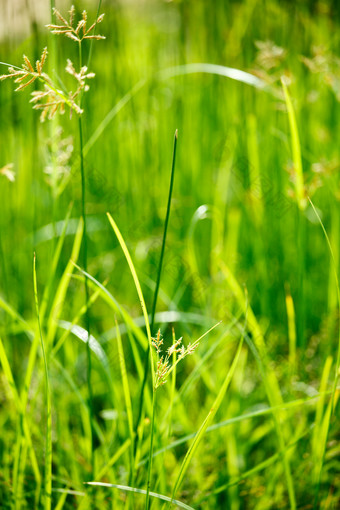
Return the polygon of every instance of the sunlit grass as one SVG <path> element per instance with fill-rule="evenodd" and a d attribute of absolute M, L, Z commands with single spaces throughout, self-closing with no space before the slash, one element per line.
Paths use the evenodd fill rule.
<path fill-rule="evenodd" d="M 7 20 L 14 32 L 0 42 L 0 61 L 19 66 L 25 53 L 33 70 L 14 67 L 16 79 L 26 77 L 40 102 L 42 47 L 50 47 L 45 68 L 53 81 L 53 94 L 63 98 L 67 112 L 60 117 L 50 104 L 45 113 L 55 118 L 41 125 L 38 112 L 32 111 L 27 86 L 17 93 L 7 80 L 0 82 L 0 368 L 0 508 L 64 509 L 251 508 L 336 508 L 340 497 L 338 401 L 339 395 L 339 163 L 337 135 L 339 114 L 338 7 L 333 2 L 289 6 L 278 1 L 208 2 L 125 2 L 114 4 L 92 0 L 73 12 L 83 22 L 79 29 L 62 26 L 76 38 L 83 33 L 86 6 L 89 19 L 101 17 L 100 33 L 107 37 L 97 45 L 83 40 L 80 54 L 74 41 L 49 34 L 43 24 L 30 26 L 30 36 L 20 35 L 15 18 Z M 63 74 L 66 59 L 79 60 L 97 74 L 85 96 L 67 97 L 74 77 Z M 153 344 L 163 341 L 162 352 L 155 352 Z M 181 347 L 191 350 L 189 356 L 181 356 Z M 31 268 L 34 251 L 39 265 Z"/>

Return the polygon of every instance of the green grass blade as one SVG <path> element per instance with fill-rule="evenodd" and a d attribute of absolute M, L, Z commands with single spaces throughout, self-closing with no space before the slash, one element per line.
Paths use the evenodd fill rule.
<path fill-rule="evenodd" d="M 123 345 L 117 320 L 116 321 L 117 343 L 120 367 L 122 382 L 125 404 L 128 423 L 128 426 L 131 443 L 130 456 L 130 480 L 134 480 L 134 465 L 133 458 L 134 454 L 133 449 L 134 433 L 132 408 L 130 392 L 129 383 L 127 375 Z"/>
<path fill-rule="evenodd" d="M 60 349 L 68 337 L 70 335 L 72 327 L 76 325 L 84 314 L 86 310 L 86 305 L 83 305 L 82 307 L 76 315 L 72 320 L 69 327 L 59 339 L 58 341 L 53 348 L 51 352 L 51 356 L 56 356 L 57 353 Z M 98 298 L 100 294 L 100 289 L 97 289 L 90 298 L 89 302 L 89 306 L 91 306 L 95 303 Z"/>
<path fill-rule="evenodd" d="M 326 230 L 320 217 L 313 203 L 309 197 L 307 197 L 319 222 L 324 234 L 328 247 L 330 254 L 331 259 L 334 272 L 334 280 L 336 285 L 338 301 L 338 306 L 339 314 L 340 316 L 340 293 L 339 280 L 337 270 L 337 268 L 331 243 Z M 338 335 L 338 348 L 336 362 L 334 383 L 333 384 L 333 394 L 332 401 L 334 401 L 334 398 L 338 380 L 340 375 L 339 371 L 340 365 L 340 328 L 339 326 Z"/>
<path fill-rule="evenodd" d="M 155 334 L 154 328 L 155 320 L 155 316 L 160 285 L 166 243 L 167 233 L 170 215 L 172 195 L 175 174 L 176 152 L 177 147 L 178 131 L 175 131 L 174 139 L 172 163 L 170 181 L 168 196 L 167 208 L 164 226 L 161 250 L 157 273 L 156 283 L 155 288 L 152 306 L 151 317 L 151 333 Z M 149 345 L 145 353 L 144 370 L 144 375 L 141 387 L 138 412 L 135 429 L 137 431 L 139 426 L 143 410 L 145 388 L 147 380 L 150 355 L 149 351 L 150 347 Z M 134 450 L 137 448 L 138 435 L 136 432 Z"/>
<path fill-rule="evenodd" d="M 213 419 L 216 413 L 219 408 L 226 393 L 236 368 L 243 344 L 243 338 L 242 336 L 231 366 L 224 381 L 214 402 L 209 412 L 198 431 L 192 444 L 187 452 L 183 461 L 172 492 L 172 502 L 174 498 L 182 482 L 190 462 L 200 443 L 206 430 Z"/>
<path fill-rule="evenodd" d="M 152 354 L 152 342 L 150 326 L 147 310 L 143 294 L 141 287 L 134 265 L 127 247 L 125 242 L 116 224 L 111 215 L 107 213 L 108 218 L 111 225 L 115 233 L 120 245 L 122 249 L 130 269 L 138 295 L 140 302 L 145 322 L 149 347 L 150 355 L 150 363 L 151 367 L 152 383 L 154 387 L 155 378 Z"/>
<path fill-rule="evenodd" d="M 295 310 L 293 299 L 290 292 L 288 285 L 286 288 L 286 307 L 288 327 L 289 352 L 289 356 L 290 378 L 292 379 L 295 373 L 296 367 L 296 340 L 297 336 L 296 333 Z"/>
<path fill-rule="evenodd" d="M 222 486 L 218 487 L 211 492 L 200 499 L 198 503 L 200 503 L 204 501 L 210 497 L 218 494 L 228 489 L 228 488 L 238 484 L 247 478 L 271 466 L 281 458 L 284 452 L 278 452 L 265 460 L 254 467 L 244 472 L 241 476 L 234 478 L 230 481 Z M 305 437 L 310 431 L 311 427 L 302 434 L 295 440 L 287 445 L 285 449 L 285 453 L 292 448 L 297 445 L 299 441 Z"/>
<path fill-rule="evenodd" d="M 123 491 L 132 492 L 145 495 L 146 491 L 145 490 L 121 485 L 105 483 L 95 482 L 87 482 L 88 485 L 96 486 L 109 487 L 115 488 Z M 171 502 L 181 508 L 188 510 L 194 510 L 193 508 L 178 500 L 175 500 L 167 496 L 153 492 L 149 492 L 150 496 L 167 502 Z"/>
<path fill-rule="evenodd" d="M 107 475 L 107 473 L 111 468 L 120 458 L 126 451 L 131 445 L 131 439 L 127 439 L 118 449 L 105 465 L 103 467 L 95 477 L 99 480 L 105 476 Z"/>
<path fill-rule="evenodd" d="M 241 288 L 236 279 L 227 266 L 221 261 L 220 266 L 228 284 L 235 296 L 241 309 L 243 308 L 245 313 L 247 313 L 247 326 L 252 334 L 253 342 L 247 334 L 245 337 L 259 365 L 269 403 L 274 408 L 282 405 L 283 401 L 275 372 L 271 368 L 263 335 L 254 313 L 250 306 L 245 301 L 244 296 Z M 296 509 L 295 493 L 292 475 L 288 458 L 283 453 L 283 467 L 287 482 L 287 487 L 289 495 L 291 508 Z M 285 441 L 280 421 L 281 417 L 281 413 L 275 412 L 273 416 L 276 431 L 281 451 L 285 452 Z"/>
<path fill-rule="evenodd" d="M 324 427 L 325 423 L 323 419 L 327 416 L 327 411 L 325 417 L 323 413 L 325 401 L 325 395 L 319 399 L 317 403 L 314 424 L 315 425 L 312 438 L 312 449 L 313 459 L 314 483 L 318 484 L 318 479 L 322 463 L 324 450 L 326 446 L 323 441 L 324 435 Z M 328 380 L 331 369 L 333 359 L 330 355 L 326 360 L 323 370 L 321 378 L 319 393 L 323 395 L 327 387 Z"/>
<path fill-rule="evenodd" d="M 49 268 L 49 276 L 48 281 L 45 287 L 41 303 L 40 310 L 40 319 L 43 326 L 44 320 L 46 311 L 48 304 L 49 298 L 52 291 L 52 287 L 57 267 L 60 257 L 65 238 L 70 217 L 72 210 L 73 204 L 71 203 L 67 212 L 63 225 L 62 231 L 57 243 L 55 251 L 53 257 L 52 262 Z"/>
<path fill-rule="evenodd" d="M 277 411 L 295 409 L 296 407 L 300 407 L 312 404 L 315 400 L 317 403 L 320 399 L 331 395 L 332 391 L 326 391 L 326 392 L 304 399 L 299 399 L 285 403 L 280 406 L 274 407 L 276 408 L 269 407 L 251 412 L 245 413 L 212 425 L 206 429 L 205 434 L 231 425 L 262 416 L 271 415 Z M 188 434 L 176 440 L 154 452 L 153 456 L 155 457 L 167 451 L 175 448 L 195 438 L 196 432 L 191 434 Z M 147 460 L 145 457 L 139 464 L 141 466 L 146 464 Z"/>
<path fill-rule="evenodd" d="M 34 333 L 31 327 L 17 311 L 3 299 L 0 296 L 0 308 L 1 308 L 11 317 L 16 321 L 22 325 L 23 331 L 25 331 L 30 339 L 34 337 Z"/>
<path fill-rule="evenodd" d="M 321 441 L 323 452 L 320 452 L 321 459 L 319 463 L 319 473 L 318 480 L 315 492 L 314 505 L 314 509 L 316 509 L 318 505 L 319 494 L 323 467 L 325 456 L 328 436 L 330 427 L 330 420 L 335 408 L 335 397 L 337 388 L 337 384 L 340 374 L 339 375 L 340 359 L 340 326 L 338 332 L 338 348 L 335 369 L 335 373 L 332 391 L 332 397 L 323 422 L 324 441 Z M 331 243 L 326 230 L 320 217 L 311 199 L 307 197 L 319 222 L 326 240 L 330 255 L 334 272 L 334 279 L 336 286 L 338 302 L 338 310 L 340 316 L 340 289 L 337 268 Z"/>
<path fill-rule="evenodd" d="M 79 222 L 77 231 L 72 248 L 71 257 L 64 271 L 55 294 L 55 297 L 52 304 L 47 325 L 47 335 L 46 339 L 47 353 L 52 346 L 58 325 L 58 321 L 63 308 L 66 294 L 74 265 L 78 258 L 81 246 L 83 234 L 83 221 L 82 218 Z"/>
<path fill-rule="evenodd" d="M 105 286 L 88 273 L 87 274 L 90 284 L 100 289 L 101 296 L 104 300 L 110 307 L 115 313 L 119 313 L 126 325 L 127 331 L 129 328 L 133 332 L 142 348 L 145 349 L 148 344 L 148 341 L 141 328 L 136 325 L 133 319 L 130 315 L 118 302 L 115 298 Z M 75 264 L 75 267 L 83 274 L 85 273 L 80 267 Z M 78 278 L 75 275 L 74 278 Z"/>
<path fill-rule="evenodd" d="M 52 420 L 51 397 L 49 383 L 48 365 L 42 333 L 40 319 L 38 295 L 36 271 L 36 256 L 34 253 L 33 264 L 33 273 L 34 293 L 38 327 L 39 332 L 44 363 L 45 377 L 46 405 L 46 414 L 47 412 L 46 426 L 45 461 L 45 489 L 44 506 L 45 510 L 51 510 L 52 486 Z"/>
<path fill-rule="evenodd" d="M 285 101 L 288 113 L 288 117 L 291 135 L 292 152 L 294 168 L 295 180 L 295 185 L 296 197 L 299 208 L 302 210 L 306 209 L 307 202 L 305 194 L 304 180 L 302 164 L 301 152 L 299 136 L 298 131 L 295 114 L 291 98 L 289 93 L 288 88 L 283 78 L 282 77 L 281 81 L 284 93 Z"/>
<path fill-rule="evenodd" d="M 22 411 L 22 408 L 20 399 L 13 376 L 3 344 L 3 343 L 0 337 L 0 362 L 2 366 L 6 380 L 12 392 L 14 401 L 18 411 Z"/>
<path fill-rule="evenodd" d="M 32 442 L 27 422 L 27 418 L 24 412 L 24 408 L 17 389 L 6 353 L 1 338 L 0 339 L 0 364 L 2 365 L 5 377 L 12 392 L 14 403 L 16 407 L 17 411 L 21 416 L 23 432 L 24 435 L 28 444 L 32 467 L 37 485 L 38 493 L 41 483 L 41 476 L 38 464 Z M 19 432 L 21 435 L 21 427 L 19 427 Z"/>
<path fill-rule="evenodd" d="M 66 491 L 62 493 L 59 499 L 57 504 L 54 509 L 55 510 L 62 510 L 64 507 L 68 494 L 67 489 L 64 490 Z"/>

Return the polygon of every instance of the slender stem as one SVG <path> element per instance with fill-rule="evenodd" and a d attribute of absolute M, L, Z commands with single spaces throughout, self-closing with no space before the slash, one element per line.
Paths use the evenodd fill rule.
<path fill-rule="evenodd" d="M 85 273 L 84 282 L 85 298 L 86 310 L 85 317 L 87 336 L 86 348 L 87 358 L 87 375 L 88 397 L 88 403 L 90 418 L 90 429 L 91 433 L 90 442 L 90 459 L 92 471 L 92 476 L 94 472 L 94 441 L 93 418 L 93 396 L 91 380 L 92 370 L 92 365 L 90 345 L 90 327 L 89 294 L 89 290 L 87 272 L 88 272 L 87 265 L 88 257 L 87 234 L 86 200 L 86 180 L 84 164 L 83 141 L 83 132 L 82 117 L 80 114 L 78 119 L 79 135 L 80 161 L 81 185 L 81 215 L 82 215 L 84 231 L 83 236 L 83 265 Z M 79 42 L 79 67 L 82 68 L 82 53 L 81 42 Z"/>
<path fill-rule="evenodd" d="M 306 318 L 305 293 L 306 260 L 306 241 L 307 243 L 306 220 L 303 211 L 298 210 L 298 287 L 299 291 L 298 302 L 297 333 L 299 347 L 304 350 L 306 347 L 306 338 L 305 334 Z"/>
<path fill-rule="evenodd" d="M 152 468 L 153 454 L 154 432 L 154 427 L 156 408 L 156 390 L 153 386 L 152 412 L 151 423 L 150 443 L 149 450 L 148 469 L 147 478 L 146 501 L 145 506 L 145 510 L 149 510 L 150 498 L 150 490 L 151 478 Z"/>
<path fill-rule="evenodd" d="M 151 316 L 151 332 L 153 332 L 155 317 L 156 308 L 159 290 L 160 284 L 161 274 L 164 256 L 166 239 L 169 220 L 170 214 L 172 193 L 173 189 L 174 178 L 175 166 L 176 153 L 178 134 L 178 130 L 175 131 L 174 140 L 173 155 L 171 175 L 169 191 L 167 207 L 162 243 L 161 252 L 158 270 L 156 285 L 153 302 Z"/>
<path fill-rule="evenodd" d="M 173 187 L 175 171 L 176 152 L 177 146 L 178 132 L 176 128 L 174 139 L 172 165 L 170 183 L 168 197 L 167 209 L 164 227 L 162 244 L 159 264 L 158 268 L 156 284 L 153 301 L 151 316 L 151 334 L 153 334 L 154 328 L 156 308 L 160 284 L 162 268 L 165 250 L 167 232 L 170 214 Z M 144 394 L 149 368 L 150 346 L 148 346 L 145 353 L 144 370 L 144 375 L 139 402 L 139 410 L 137 418 L 135 432 L 136 430 L 135 439 L 134 452 L 136 452 L 138 441 L 138 436 L 137 432 L 141 419 L 144 400 Z"/>

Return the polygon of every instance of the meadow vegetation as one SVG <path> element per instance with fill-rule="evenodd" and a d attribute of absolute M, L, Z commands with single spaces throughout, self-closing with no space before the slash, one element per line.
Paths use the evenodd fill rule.
<path fill-rule="evenodd" d="M 8 31 L 0 36 L 0 505 L 4 509 L 232 509 L 337 509 L 340 501 L 339 352 L 340 179 L 339 138 L 340 105 L 339 6 L 336 1 L 222 0 L 85 1 L 52 3 L 46 24 L 35 23 L 33 3 L 26 3 L 30 36 L 22 34 L 15 15 L 7 20 Z"/>

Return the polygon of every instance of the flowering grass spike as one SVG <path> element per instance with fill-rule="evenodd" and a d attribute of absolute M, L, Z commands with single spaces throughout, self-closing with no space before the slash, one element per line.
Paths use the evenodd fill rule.
<path fill-rule="evenodd" d="M 192 344 L 190 342 L 186 348 L 182 343 L 182 337 L 177 340 L 174 338 L 173 344 L 167 349 L 166 354 L 162 354 L 162 350 L 163 340 L 159 329 L 156 337 L 152 339 L 152 344 L 156 351 L 158 359 L 156 364 L 155 383 L 155 389 L 165 384 L 167 380 L 167 378 L 174 369 L 176 365 L 188 355 L 192 354 L 199 344 L 199 339 Z M 170 359 L 175 353 L 175 357 L 173 363 L 170 363 Z"/>

